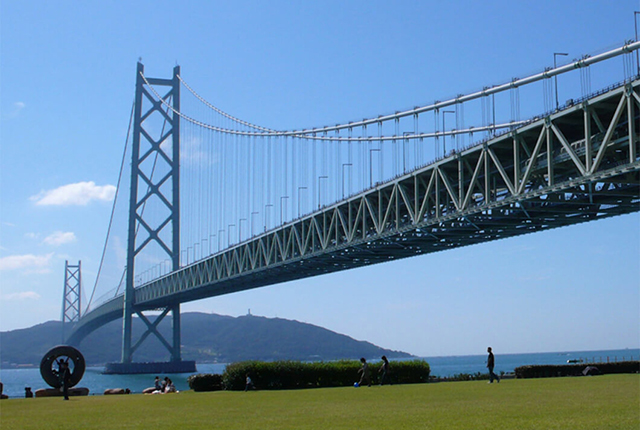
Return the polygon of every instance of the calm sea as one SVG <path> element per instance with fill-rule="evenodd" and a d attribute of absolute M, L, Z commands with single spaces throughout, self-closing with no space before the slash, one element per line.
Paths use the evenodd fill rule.
<path fill-rule="evenodd" d="M 582 360 L 586 363 L 591 362 L 622 361 L 631 359 L 640 360 L 640 349 L 617 350 L 543 353 L 515 354 L 496 354 L 496 372 L 513 372 L 516 367 L 524 365 L 545 364 L 564 364 L 571 360 Z M 102 375 L 103 367 L 88 367 L 79 385 L 90 389 L 91 394 L 102 394 L 106 388 L 128 388 L 135 393 L 140 393 L 143 389 L 153 386 L 154 375 Z M 423 357 L 431 366 L 431 375 L 445 377 L 463 373 L 473 374 L 479 372 L 486 373 L 486 354 L 469 356 Z M 4 393 L 13 398 L 24 396 L 24 388 L 28 386 L 34 391 L 40 388 L 47 388 L 41 376 L 38 368 L 28 368 L 24 369 L 0 369 L 0 380 L 4 385 Z M 197 364 L 198 373 L 223 373 L 226 364 Z M 168 376 L 172 379 L 178 390 L 188 390 L 187 378 L 191 374 L 173 374 Z M 372 361 L 378 361 L 376 356 Z M 157 375 L 163 377 L 167 375 Z"/>

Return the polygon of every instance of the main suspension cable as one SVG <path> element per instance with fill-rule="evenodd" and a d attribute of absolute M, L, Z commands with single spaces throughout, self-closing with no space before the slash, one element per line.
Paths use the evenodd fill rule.
<path fill-rule="evenodd" d="M 134 99 L 131 110 L 130 119 L 125 142 L 125 146 L 123 154 L 115 193 L 108 227 L 105 241 L 97 274 L 92 293 L 84 311 L 87 312 L 91 304 L 95 293 L 102 269 L 105 258 L 107 248 L 114 217 L 116 205 L 125 164 L 129 140 L 130 133 L 133 121 L 135 103 L 135 99 Z"/>

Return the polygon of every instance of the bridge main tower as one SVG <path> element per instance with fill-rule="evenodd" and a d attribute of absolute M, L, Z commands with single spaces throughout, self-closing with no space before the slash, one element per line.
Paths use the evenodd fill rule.
<path fill-rule="evenodd" d="M 123 335 L 121 363 L 110 363 L 104 371 L 108 373 L 130 373 L 195 371 L 195 362 L 181 360 L 180 302 L 176 302 L 158 309 L 160 313 L 153 322 L 142 313 L 146 310 L 136 303 L 135 280 L 137 259 L 144 255 L 152 255 L 161 261 L 170 261 L 173 272 L 180 268 L 180 117 L 176 112 L 180 112 L 180 66 L 174 67 L 172 79 L 145 78 L 143 63 L 137 62 L 137 70 L 133 130 L 127 252 L 123 320 Z M 170 353 L 170 363 L 133 363 L 133 354 L 150 334 L 154 334 Z M 158 330 L 158 325 L 170 312 L 172 317 L 171 342 L 167 341 Z M 132 341 L 132 328 L 134 314 L 146 325 L 146 330 L 134 345 Z M 161 88 L 167 89 L 160 101 L 156 96 Z"/>

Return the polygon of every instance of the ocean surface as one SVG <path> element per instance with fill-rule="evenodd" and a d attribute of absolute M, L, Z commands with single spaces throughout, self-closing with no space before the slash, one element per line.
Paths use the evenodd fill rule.
<path fill-rule="evenodd" d="M 547 364 L 565 364 L 571 360 L 582 360 L 583 363 L 632 360 L 640 360 L 640 349 L 614 350 L 516 354 L 502 354 L 496 353 L 496 363 L 495 372 L 513 372 L 515 368 L 524 365 Z M 107 388 L 128 388 L 135 393 L 139 393 L 146 388 L 153 386 L 155 375 L 151 374 L 133 375 L 102 375 L 103 367 L 88 367 L 78 386 L 89 388 L 91 394 L 102 394 Z M 448 377 L 463 373 L 472 374 L 486 372 L 486 354 L 481 355 L 434 357 L 426 357 L 422 358 L 430 364 L 432 376 Z M 4 393 L 13 398 L 24 397 L 25 387 L 31 387 L 33 391 L 42 388 L 49 388 L 40 375 L 39 368 L 23 368 L 19 369 L 0 369 L 0 380 L 4 385 Z M 179 391 L 188 390 L 187 378 L 192 374 L 185 374 L 157 375 L 162 378 L 166 375 L 170 377 Z M 197 373 L 223 373 L 226 364 L 214 364 L 204 363 L 197 365 Z M 379 362 L 379 357 L 373 357 L 370 361 Z"/>

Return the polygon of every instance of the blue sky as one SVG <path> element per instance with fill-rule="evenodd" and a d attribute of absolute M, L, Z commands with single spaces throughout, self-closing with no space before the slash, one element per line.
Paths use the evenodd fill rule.
<path fill-rule="evenodd" d="M 134 93 L 136 60 L 141 57 L 148 76 L 169 77 L 178 63 L 187 82 L 208 100 L 236 117 L 274 129 L 292 129 L 342 123 L 414 107 L 535 73 L 553 64 L 553 52 L 567 52 L 570 59 L 620 46 L 634 35 L 634 10 L 640 10 L 639 1 L 423 1 L 223 2 L 219 1 L 53 2 L 27 0 L 1 3 L 0 72 L 0 330 L 13 330 L 60 318 L 65 261 L 82 261 L 84 286 L 93 286 L 106 231 Z M 196 310 L 237 316 L 247 313 L 305 321 L 386 347 L 425 356 L 483 353 L 488 345 L 503 353 L 626 348 L 640 347 L 640 217 L 636 214 L 224 296 L 183 305 L 183 311 Z M 609 83 L 606 76 L 594 76 L 593 90 Z"/>

